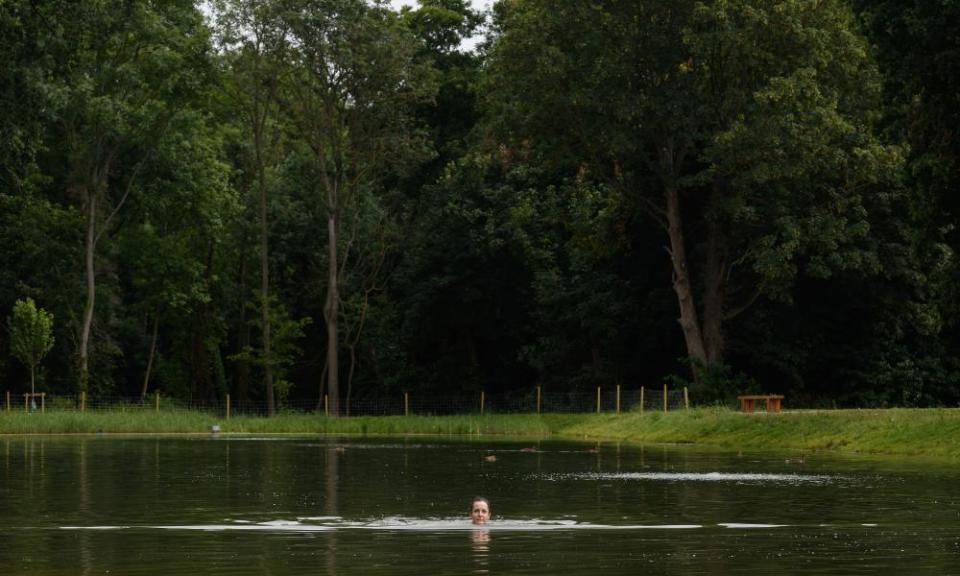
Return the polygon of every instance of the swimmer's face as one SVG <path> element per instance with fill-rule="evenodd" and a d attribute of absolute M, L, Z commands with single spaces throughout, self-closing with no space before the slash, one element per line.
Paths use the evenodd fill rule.
<path fill-rule="evenodd" d="M 489 506 L 487 502 L 481 501 L 476 501 L 472 503 L 471 516 L 472 524 L 486 524 L 490 517 Z"/>

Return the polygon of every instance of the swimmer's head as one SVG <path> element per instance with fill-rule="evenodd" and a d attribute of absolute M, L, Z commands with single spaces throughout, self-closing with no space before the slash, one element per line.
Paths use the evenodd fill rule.
<path fill-rule="evenodd" d="M 486 524 L 490 517 L 490 507 L 489 502 L 485 497 L 477 496 L 472 499 L 471 508 L 471 519 L 473 524 Z"/>

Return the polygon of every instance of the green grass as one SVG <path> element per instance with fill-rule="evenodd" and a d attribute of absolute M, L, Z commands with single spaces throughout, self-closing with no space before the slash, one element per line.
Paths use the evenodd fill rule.
<path fill-rule="evenodd" d="M 33 434 L 98 433 L 137 434 L 208 433 L 211 425 L 219 425 L 222 434 L 386 434 L 492 435 L 623 441 L 638 443 L 689 443 L 737 449 L 791 449 L 960 458 L 960 409 L 905 409 L 871 410 L 793 411 L 777 414 L 744 414 L 721 408 L 704 408 L 667 413 L 588 414 L 419 416 L 329 418 L 313 415 L 281 415 L 273 418 L 237 417 L 226 420 L 220 415 L 178 410 L 155 412 L 151 410 L 70 412 L 53 411 L 46 413 L 0 412 L 0 434 Z"/>
<path fill-rule="evenodd" d="M 51 411 L 46 413 L 0 412 L 0 434 L 57 434 L 110 433 L 127 434 L 148 433 L 159 434 L 208 433 L 212 425 L 219 425 L 221 433 L 257 434 L 420 434 L 461 435 L 482 434 L 532 436 L 547 436 L 551 432 L 545 420 L 533 415 L 470 415 L 437 417 L 429 416 L 409 416 L 327 418 L 322 416 L 301 414 L 283 414 L 272 418 L 254 417 L 233 417 L 228 420 L 217 414 L 183 410 L 166 410 L 157 412 L 147 409 L 134 409 L 125 411 L 111 410 L 89 411 L 85 413 Z"/>
<path fill-rule="evenodd" d="M 738 449 L 791 449 L 903 455 L 918 455 L 955 458 L 960 457 L 960 409 L 904 409 L 870 410 L 791 411 L 778 414 L 755 413 L 745 414 L 721 408 L 704 408 L 665 414 L 661 413 L 631 414 L 620 416 L 602 415 L 567 426 L 557 432 L 564 436 L 617 440 L 641 443 L 691 443 Z"/>

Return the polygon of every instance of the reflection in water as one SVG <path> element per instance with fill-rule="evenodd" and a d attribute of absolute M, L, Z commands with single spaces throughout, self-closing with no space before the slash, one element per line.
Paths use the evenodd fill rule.
<path fill-rule="evenodd" d="M 87 440 L 83 439 L 80 443 L 79 454 L 78 476 L 79 496 L 78 511 L 85 516 L 90 514 L 90 491 L 88 473 Z M 80 556 L 83 576 L 87 576 L 93 572 L 92 548 L 91 539 L 89 534 L 82 534 L 80 537 Z"/>
<path fill-rule="evenodd" d="M 471 542 L 475 567 L 473 572 L 476 574 L 484 574 L 489 572 L 490 534 L 489 529 L 476 529 L 471 532 Z"/>
<path fill-rule="evenodd" d="M 339 479 L 338 460 L 339 454 L 343 452 L 343 448 L 332 446 L 325 450 L 325 513 L 329 516 L 336 517 L 338 513 L 338 483 Z M 336 576 L 336 563 L 337 543 L 336 534 L 332 531 L 327 538 L 326 573 L 331 576 Z"/>

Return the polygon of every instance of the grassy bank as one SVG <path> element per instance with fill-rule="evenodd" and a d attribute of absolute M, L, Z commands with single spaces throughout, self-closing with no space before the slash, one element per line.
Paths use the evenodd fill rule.
<path fill-rule="evenodd" d="M 271 418 L 235 416 L 226 421 L 223 416 L 194 411 L 174 410 L 155 412 L 151 410 L 127 411 L 50 412 L 28 414 L 21 412 L 0 413 L 0 434 L 68 434 L 101 433 L 132 434 L 148 433 L 165 434 L 208 433 L 212 425 L 217 425 L 222 434 L 385 434 L 493 435 L 550 436 L 551 430 L 546 419 L 532 415 L 442 416 L 409 416 L 330 418 L 309 414 L 283 414 Z"/>
<path fill-rule="evenodd" d="M 960 457 L 960 409 L 921 409 L 798 411 L 775 414 L 744 414 L 724 409 L 710 408 L 668 413 L 649 412 L 645 414 L 501 415 L 359 417 L 334 419 L 308 415 L 283 415 L 272 418 L 236 417 L 226 420 L 218 416 L 188 411 L 115 411 L 79 413 L 55 412 L 44 414 L 0 413 L 0 434 L 129 433 L 206 433 L 216 423 L 223 434 L 403 434 L 494 435 L 625 441 L 640 443 L 686 443 L 719 446 L 734 449 L 790 449 L 891 454 L 905 454 L 955 458 Z"/>
<path fill-rule="evenodd" d="M 903 409 L 869 410 L 793 411 L 779 414 L 744 414 L 724 409 L 696 409 L 672 414 L 649 413 L 643 416 L 632 414 L 619 417 L 602 415 L 580 422 L 572 422 L 557 433 L 567 437 L 598 438 L 644 443 L 687 443 L 720 446 L 735 449 L 790 449 L 885 454 L 917 455 L 954 458 L 960 458 L 960 409 Z"/>

